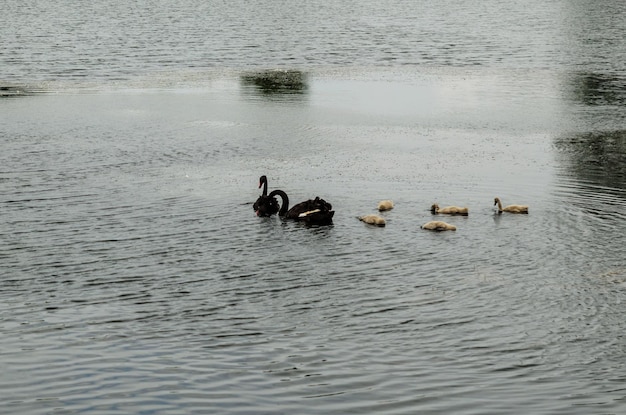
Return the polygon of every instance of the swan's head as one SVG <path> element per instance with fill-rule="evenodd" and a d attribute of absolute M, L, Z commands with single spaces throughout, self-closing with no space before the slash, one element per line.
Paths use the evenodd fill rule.
<path fill-rule="evenodd" d="M 436 213 L 439 208 L 438 204 L 436 203 L 434 203 L 431 207 L 431 211 L 432 213 Z"/>
<path fill-rule="evenodd" d="M 321 211 L 331 211 L 332 209 L 332 205 L 324 200 L 317 196 L 313 201 L 313 205 L 315 209 L 319 209 Z"/>
<path fill-rule="evenodd" d="M 497 197 L 495 197 L 494 200 L 494 206 L 498 204 L 499 201 L 500 203 L 500 199 Z"/>
<path fill-rule="evenodd" d="M 265 184 L 267 184 L 267 177 L 264 175 L 262 175 L 259 180 L 259 188 L 260 188 Z"/>
<path fill-rule="evenodd" d="M 267 217 L 278 213 L 279 209 L 279 205 L 277 201 L 274 197 L 266 196 L 260 196 L 254 204 L 253 208 L 257 216 L 262 217 Z"/>

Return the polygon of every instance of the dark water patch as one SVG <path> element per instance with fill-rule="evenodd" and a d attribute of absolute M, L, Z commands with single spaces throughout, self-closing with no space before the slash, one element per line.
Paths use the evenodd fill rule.
<path fill-rule="evenodd" d="M 0 97 L 5 98 L 13 98 L 28 95 L 27 91 L 23 88 L 15 86 L 0 86 Z"/>
<path fill-rule="evenodd" d="M 294 96 L 304 96 L 308 93 L 309 87 L 306 73 L 298 70 L 269 70 L 242 74 L 240 78 L 244 92 L 253 92 L 269 99 L 278 98 L 284 98 Z"/>
<path fill-rule="evenodd" d="M 626 203 L 623 190 L 626 186 L 625 154 L 626 136 L 623 131 L 616 131 L 603 133 L 589 133 L 564 137 L 556 140 L 555 145 L 559 152 L 558 156 L 564 160 L 563 166 L 558 173 L 555 193 L 564 204 L 573 207 L 567 214 L 579 222 L 587 222 L 586 228 L 591 229 L 596 228 L 598 232 L 613 234 L 621 227 L 621 222 L 626 216 Z"/>
<path fill-rule="evenodd" d="M 5 98 L 14 98 L 27 97 L 40 94 L 43 94 L 47 92 L 44 87 L 38 87 L 23 85 L 0 85 L 0 99 Z"/>
<path fill-rule="evenodd" d="M 572 84 L 572 98 L 587 106 L 609 105 L 622 106 L 626 103 L 626 78 L 617 74 L 607 73 L 577 73 L 573 75 L 571 82 Z"/>
<path fill-rule="evenodd" d="M 571 160 L 570 165 L 573 173 L 584 179 L 603 185 L 620 189 L 626 187 L 626 130 L 596 132 L 576 134 L 560 137 L 555 140 L 555 147 Z"/>

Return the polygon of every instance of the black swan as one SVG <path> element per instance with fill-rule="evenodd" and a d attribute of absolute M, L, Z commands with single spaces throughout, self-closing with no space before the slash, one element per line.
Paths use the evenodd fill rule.
<path fill-rule="evenodd" d="M 303 222 L 310 225 L 330 225 L 335 212 L 332 209 L 332 205 L 319 197 L 302 202 L 295 205 L 289 210 L 289 199 L 286 193 L 281 190 L 273 190 L 264 201 L 265 204 L 268 199 L 273 199 L 277 195 L 281 197 L 282 203 L 278 215 L 285 218 Z"/>
<path fill-rule="evenodd" d="M 279 212 L 279 205 L 276 199 L 267 195 L 267 177 L 264 175 L 259 178 L 259 188 L 263 187 L 263 191 L 262 194 L 256 201 L 253 205 L 256 215 L 264 217 L 273 215 Z"/>

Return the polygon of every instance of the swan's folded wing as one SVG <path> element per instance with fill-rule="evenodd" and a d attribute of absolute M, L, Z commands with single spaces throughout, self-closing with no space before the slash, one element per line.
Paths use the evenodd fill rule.
<path fill-rule="evenodd" d="M 307 211 L 299 214 L 298 216 L 299 218 L 303 218 L 310 215 L 322 211 L 319 209 L 315 209 L 313 210 Z"/>

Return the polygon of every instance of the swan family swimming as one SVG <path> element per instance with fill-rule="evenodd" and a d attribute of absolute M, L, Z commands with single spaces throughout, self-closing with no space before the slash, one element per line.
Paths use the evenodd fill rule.
<path fill-rule="evenodd" d="M 287 194 L 282 190 L 277 189 L 267 194 L 268 181 L 264 174 L 259 180 L 259 188 L 263 187 L 262 193 L 254 203 L 253 208 L 258 217 L 267 217 L 277 214 L 282 218 L 303 222 L 310 225 L 331 225 L 334 214 L 332 205 L 319 197 L 301 202 L 289 209 L 289 199 Z M 460 215 L 467 216 L 469 212 L 467 207 L 449 206 L 442 208 L 435 202 L 430 209 L 432 214 Z M 503 208 L 500 199 L 496 197 L 493 204 L 498 206 L 497 214 L 508 213 L 528 213 L 528 205 L 509 205 Z M 436 220 L 424 223 L 421 228 L 426 230 L 441 231 L 456 231 L 456 226 L 443 221 Z M 373 214 L 356 216 L 361 221 L 367 224 L 382 227 L 386 225 L 386 218 Z M 380 213 L 394 209 L 394 202 L 390 200 L 383 200 L 378 203 L 377 209 Z M 281 197 L 281 203 L 277 201 L 276 196 Z"/>

